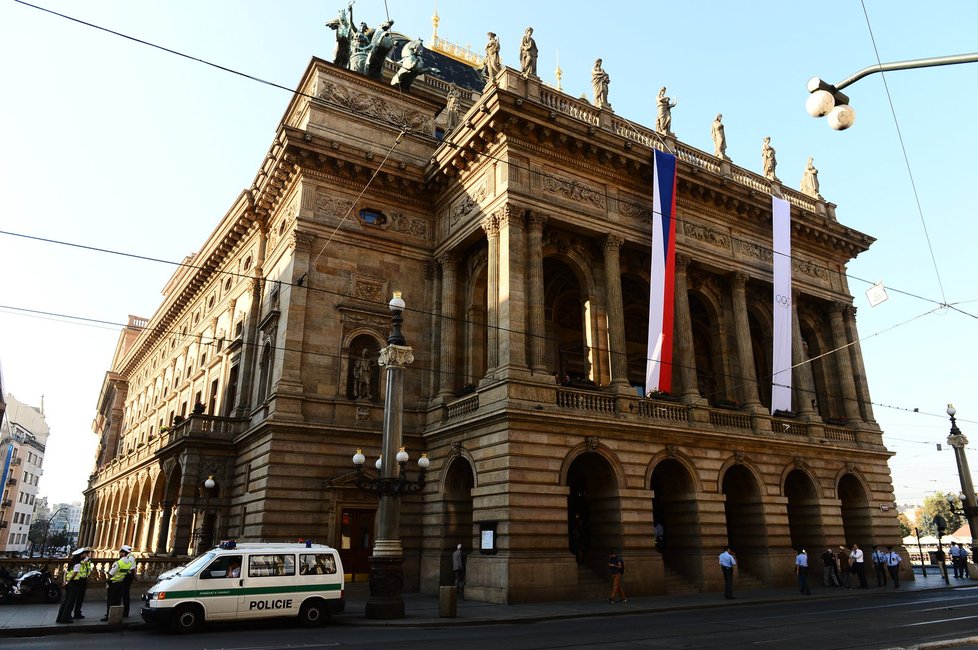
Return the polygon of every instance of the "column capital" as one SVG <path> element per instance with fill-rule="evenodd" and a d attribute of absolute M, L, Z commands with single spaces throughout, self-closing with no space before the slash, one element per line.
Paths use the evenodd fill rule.
<path fill-rule="evenodd" d="M 624 238 L 618 235 L 610 234 L 604 238 L 604 248 L 606 252 L 611 252 L 618 253 L 624 242 Z"/>
<path fill-rule="evenodd" d="M 489 237 L 498 236 L 499 235 L 500 221 L 498 211 L 484 218 L 480 225 Z"/>
<path fill-rule="evenodd" d="M 525 213 L 525 217 L 527 228 L 531 231 L 542 231 L 548 220 L 547 216 L 534 210 L 527 210 Z"/>
<path fill-rule="evenodd" d="M 413 349 L 409 346 L 389 345 L 381 350 L 377 362 L 380 366 L 400 367 L 412 363 L 415 359 L 413 353 Z"/>
<path fill-rule="evenodd" d="M 525 214 L 526 209 L 512 202 L 506 202 L 497 210 L 495 214 L 499 221 L 500 225 L 505 223 L 511 227 L 516 227 L 522 229 L 525 227 L 525 220 L 521 217 Z"/>
<path fill-rule="evenodd" d="M 313 234 L 296 230 L 291 232 L 292 236 L 289 247 L 294 249 L 297 252 L 311 252 L 313 242 L 315 241 L 315 235 Z"/>
<path fill-rule="evenodd" d="M 730 278 L 732 283 L 735 288 L 740 289 L 745 289 L 748 282 L 750 278 L 749 274 L 742 271 L 735 271 L 730 274 Z"/>
<path fill-rule="evenodd" d="M 845 316 L 852 304 L 842 301 L 833 301 L 831 304 L 831 311 L 832 315 L 836 315 Z"/>
<path fill-rule="evenodd" d="M 676 253 L 675 258 L 675 269 L 678 271 L 685 271 L 693 259 L 689 255 L 681 253 Z"/>
<path fill-rule="evenodd" d="M 437 263 L 443 270 L 448 269 L 453 270 L 456 268 L 458 261 L 458 256 L 453 253 L 449 252 L 441 255 L 437 258 Z"/>

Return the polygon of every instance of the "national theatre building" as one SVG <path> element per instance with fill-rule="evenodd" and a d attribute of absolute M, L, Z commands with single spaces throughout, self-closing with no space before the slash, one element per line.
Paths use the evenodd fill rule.
<path fill-rule="evenodd" d="M 415 359 L 404 367 L 402 424 L 409 474 L 423 451 L 431 461 L 423 490 L 400 499 L 405 589 L 431 593 L 451 581 L 451 553 L 460 542 L 469 554 L 466 597 L 500 603 L 585 598 L 606 594 L 608 549 L 620 551 L 628 562 L 628 590 L 635 594 L 685 593 L 722 588 L 716 555 L 728 544 L 738 558 L 738 589 L 789 583 L 797 547 L 816 558 L 828 546 L 900 543 L 887 451 L 871 405 L 845 266 L 875 240 L 838 222 L 833 205 L 811 190 L 804 193 L 656 130 L 622 119 L 604 102 L 576 99 L 527 72 L 504 67 L 483 79 L 480 58 L 439 41 L 425 52 L 395 33 L 392 54 L 377 77 L 313 57 L 251 183 L 165 286 L 163 303 L 150 318 L 129 317 L 102 385 L 94 428 L 101 444 L 87 490 L 80 543 L 107 555 L 130 543 L 137 557 L 192 555 L 222 539 L 256 541 L 312 540 L 339 548 L 349 579 L 365 580 L 374 537 L 377 496 L 358 489 L 351 457 L 362 448 L 369 476 L 381 448 L 387 374 L 377 363 L 392 328 L 388 300 L 398 290 L 406 303 L 401 329 Z M 675 268 L 672 286 L 671 389 L 646 385 L 650 311 L 653 148 L 676 156 Z M 790 204 L 792 409 L 772 412 L 772 194 Z"/>

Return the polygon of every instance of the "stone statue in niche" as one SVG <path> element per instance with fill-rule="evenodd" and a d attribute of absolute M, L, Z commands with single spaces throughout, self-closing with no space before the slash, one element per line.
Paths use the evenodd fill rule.
<path fill-rule="evenodd" d="M 460 94 L 458 86 L 453 84 L 448 94 L 446 102 L 446 132 L 451 132 L 458 126 L 460 119 Z"/>
<path fill-rule="evenodd" d="M 399 68 L 391 80 L 391 85 L 398 87 L 401 91 L 408 91 L 414 80 L 420 75 L 428 72 L 439 73 L 439 69 L 432 67 L 425 67 L 423 57 L 424 48 L 422 39 L 419 38 L 404 45 L 401 52 L 402 56 L 399 61 Z"/>
<path fill-rule="evenodd" d="M 373 361 L 367 357 L 368 350 L 364 347 L 361 351 L 361 357 L 355 361 L 353 369 L 353 396 L 357 399 L 371 399 L 370 389 L 373 377 Z"/>

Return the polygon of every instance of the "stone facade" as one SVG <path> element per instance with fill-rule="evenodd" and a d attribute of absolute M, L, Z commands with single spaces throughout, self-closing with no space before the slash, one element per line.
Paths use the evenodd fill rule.
<path fill-rule="evenodd" d="M 442 109 L 450 85 L 430 76 L 416 81 L 410 95 L 314 58 L 249 191 L 243 193 L 196 255 L 173 277 L 157 314 L 126 329 L 104 384 L 95 429 L 103 441 L 86 497 L 82 542 L 103 553 L 129 542 L 142 554 L 188 554 L 222 538 L 274 541 L 311 538 L 340 548 L 351 579 L 365 579 L 377 501 L 355 487 L 351 456 L 360 447 L 372 459 L 380 451 L 385 378 L 375 364 L 366 383 L 354 384 L 357 359 L 376 359 L 390 330 L 387 300 L 399 289 L 407 302 L 403 330 L 417 360 L 405 370 L 404 436 L 412 458 L 426 450 L 432 462 L 423 492 L 402 499 L 405 587 L 431 593 L 450 580 L 450 553 L 459 542 L 469 550 L 467 597 L 502 603 L 584 597 L 605 592 L 607 550 L 620 548 L 628 562 L 628 591 L 637 594 L 720 589 L 716 556 L 728 542 L 739 556 L 742 586 L 788 584 L 796 546 L 805 546 L 815 558 L 826 545 L 899 543 L 893 498 L 887 451 L 874 420 L 844 267 L 874 240 L 837 222 L 833 205 L 781 186 L 745 169 L 630 123 L 507 68 L 465 108 L 458 127 L 441 140 Z M 644 398 L 652 207 L 650 147 L 666 147 L 679 157 L 674 388 L 670 399 Z M 792 204 L 795 414 L 769 416 L 772 333 L 771 192 Z M 496 549 L 480 553 L 481 532 L 492 530 Z M 664 544 L 653 545 L 653 518 L 665 527 Z"/>

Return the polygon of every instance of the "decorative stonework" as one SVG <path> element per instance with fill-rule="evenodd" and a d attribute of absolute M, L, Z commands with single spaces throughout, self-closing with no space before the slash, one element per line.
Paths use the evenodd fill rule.
<path fill-rule="evenodd" d="M 392 223 L 390 227 L 391 231 L 407 234 L 423 240 L 427 240 L 427 223 L 421 219 L 415 219 L 407 217 L 401 213 L 392 213 Z"/>
<path fill-rule="evenodd" d="M 356 419 L 359 421 L 368 420 L 370 416 L 370 408 L 362 406 L 358 406 L 356 412 Z"/>
<path fill-rule="evenodd" d="M 773 256 L 772 250 L 756 243 L 742 240 L 740 242 L 740 252 L 747 255 L 768 263 L 772 262 Z"/>
<path fill-rule="evenodd" d="M 829 281 L 829 274 L 827 269 L 823 266 L 808 261 L 792 258 L 792 269 L 810 277 L 825 281 Z"/>
<path fill-rule="evenodd" d="M 352 283 L 351 290 L 349 294 L 353 297 L 371 302 L 380 303 L 384 303 L 387 293 L 386 289 L 387 283 L 385 279 L 375 276 L 360 274 L 354 274 L 351 279 Z"/>
<path fill-rule="evenodd" d="M 683 231 L 685 236 L 725 250 L 729 250 L 731 242 L 729 235 L 713 228 L 685 221 L 683 224 Z"/>
<path fill-rule="evenodd" d="M 342 335 L 344 341 L 348 341 L 356 331 L 368 330 L 374 333 L 379 340 L 385 338 L 390 325 L 390 318 L 376 314 L 347 308 L 342 310 Z"/>
<path fill-rule="evenodd" d="M 379 366 L 402 366 L 412 363 L 415 359 L 411 346 L 389 345 L 381 350 L 377 362 Z"/>
<path fill-rule="evenodd" d="M 589 267 L 593 262 L 593 252 L 588 242 L 580 237 L 572 236 L 567 233 L 551 230 L 544 233 L 544 244 L 554 246 L 561 254 L 576 253 L 584 262 Z"/>
<path fill-rule="evenodd" d="M 745 455 L 743 451 L 735 451 L 734 456 L 736 464 L 741 465 L 745 464 Z"/>
<path fill-rule="evenodd" d="M 598 437 L 593 436 L 585 437 L 585 443 L 586 447 L 589 452 L 596 452 L 600 443 Z"/>
<path fill-rule="evenodd" d="M 342 106 L 352 112 L 391 124 L 399 128 L 406 125 L 412 130 L 428 133 L 433 132 L 432 121 L 433 117 L 419 111 L 392 104 L 385 98 L 347 88 L 329 81 L 321 80 L 318 95 L 319 99 Z"/>
<path fill-rule="evenodd" d="M 348 215 L 352 210 L 354 205 L 354 201 L 330 196 L 323 190 L 318 190 L 316 196 L 315 215 L 318 217 L 331 217 L 342 218 Z"/>
<path fill-rule="evenodd" d="M 618 201 L 618 210 L 621 215 L 627 218 L 639 220 L 647 224 L 651 224 L 653 217 L 653 211 L 651 207 L 647 207 L 628 197 L 620 197 Z"/>
<path fill-rule="evenodd" d="M 315 234 L 299 231 L 292 231 L 292 239 L 289 244 L 290 248 L 300 252 L 310 252 L 315 239 Z"/>
<path fill-rule="evenodd" d="M 453 441 L 450 446 L 449 457 L 449 461 L 453 459 L 462 455 L 463 450 L 463 446 L 461 441 Z"/>
<path fill-rule="evenodd" d="M 455 225 L 458 221 L 472 213 L 487 196 L 487 186 L 485 181 L 484 181 L 469 194 L 466 194 L 450 211 L 450 224 Z"/>
<path fill-rule="evenodd" d="M 563 179 L 546 173 L 543 178 L 544 190 L 553 194 L 557 194 L 569 199 L 582 203 L 589 204 L 597 208 L 604 209 L 606 205 L 606 200 L 603 193 L 588 187 L 574 180 Z"/>
<path fill-rule="evenodd" d="M 666 447 L 666 453 L 668 458 L 672 459 L 676 459 L 679 454 L 678 446 L 674 444 L 668 444 Z"/>

